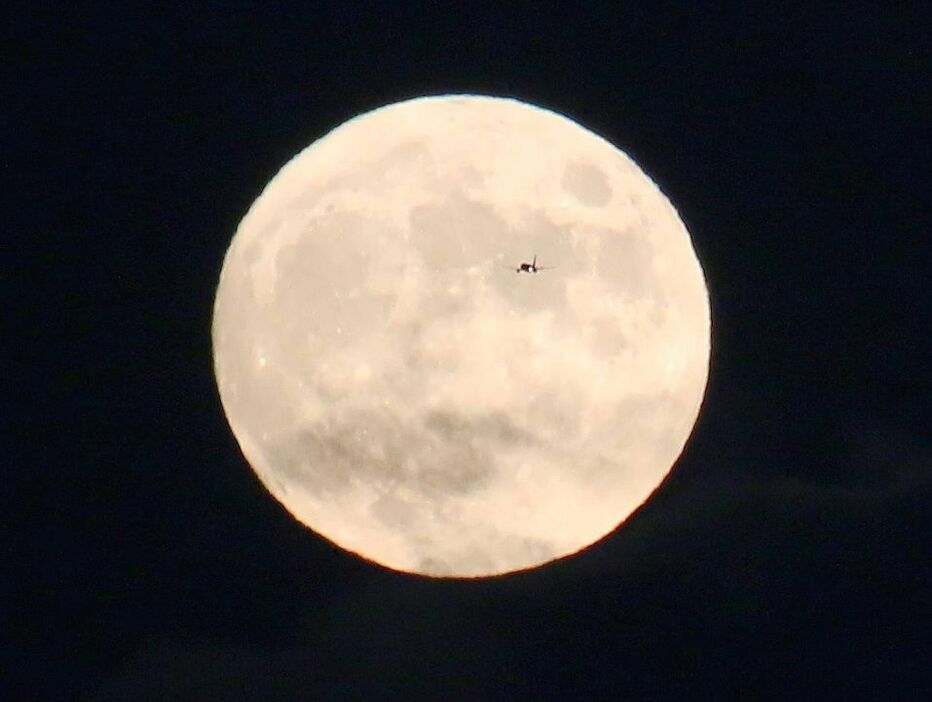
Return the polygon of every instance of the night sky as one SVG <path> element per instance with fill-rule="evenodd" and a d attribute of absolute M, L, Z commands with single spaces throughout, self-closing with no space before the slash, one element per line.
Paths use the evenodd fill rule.
<path fill-rule="evenodd" d="M 502 4 L 491 11 L 398 3 L 311 3 L 284 11 L 263 2 L 157 11 L 69 6 L 3 12 L 0 148 L 4 218 L 0 263 L 3 381 L 4 551 L 5 684 L 16 686 L 10 700 L 309 700 L 930 699 L 932 560 L 932 306 L 929 216 L 932 74 L 924 6 L 849 3 L 797 16 L 791 7 L 728 14 L 699 3 L 626 3 Z M 478 581 L 433 580 L 396 573 L 357 559 L 299 525 L 264 489 L 242 457 L 222 412 L 212 370 L 210 317 L 222 258 L 239 221 L 270 178 L 300 149 L 357 113 L 415 96 L 451 91 L 515 97 L 564 113 L 624 149 L 662 188 L 683 217 L 708 280 L 713 320 L 712 368 L 705 401 L 691 440 L 666 483 L 623 527 L 579 555 L 519 575 Z"/>

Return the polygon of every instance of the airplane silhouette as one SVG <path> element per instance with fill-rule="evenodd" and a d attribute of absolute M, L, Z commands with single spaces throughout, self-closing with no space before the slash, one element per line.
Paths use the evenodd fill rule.
<path fill-rule="evenodd" d="M 535 253 L 531 263 L 523 262 L 518 267 L 514 269 L 516 273 L 528 273 L 535 274 L 540 271 L 555 268 L 555 266 L 549 267 L 537 266 L 536 261 L 536 255 Z"/>

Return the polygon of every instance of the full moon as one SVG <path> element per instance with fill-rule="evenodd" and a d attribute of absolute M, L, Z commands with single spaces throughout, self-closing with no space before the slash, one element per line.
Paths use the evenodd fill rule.
<path fill-rule="evenodd" d="M 456 94 L 395 103 L 349 120 L 299 153 L 273 178 L 240 223 L 225 257 L 215 301 L 213 324 L 214 365 L 222 406 L 242 452 L 268 491 L 300 522 L 348 551 L 392 569 L 440 577 L 479 577 L 527 569 L 576 552 L 612 532 L 656 490 L 681 453 L 699 412 L 709 370 L 710 317 L 707 287 L 688 232 L 670 202 L 630 158 L 607 141 L 558 113 L 511 99 Z"/>

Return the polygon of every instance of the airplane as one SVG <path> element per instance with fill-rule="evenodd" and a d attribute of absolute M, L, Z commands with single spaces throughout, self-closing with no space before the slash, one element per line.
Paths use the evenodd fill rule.
<path fill-rule="evenodd" d="M 523 262 L 518 267 L 514 269 L 516 273 L 528 273 L 535 274 L 539 271 L 551 269 L 556 267 L 549 267 L 537 266 L 536 261 L 536 255 L 535 253 L 531 263 Z"/>

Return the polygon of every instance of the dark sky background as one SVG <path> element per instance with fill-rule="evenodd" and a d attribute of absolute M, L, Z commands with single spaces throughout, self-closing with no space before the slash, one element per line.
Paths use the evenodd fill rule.
<path fill-rule="evenodd" d="M 805 699 L 930 700 L 932 557 L 932 305 L 929 219 L 932 85 L 925 4 L 848 3 L 796 15 L 790 6 L 730 15 L 701 3 L 553 3 L 438 9 L 401 4 L 307 3 L 285 11 L 263 2 L 152 10 L 65 6 L 3 12 L 0 174 L 4 183 L 0 284 L 3 387 L 4 532 L 13 537 L 4 552 L 5 677 L 22 700 L 346 700 Z M 210 314 L 222 257 L 240 219 L 274 173 L 304 146 L 359 112 L 410 97 L 447 91 L 512 96 L 562 112 L 622 147 L 659 183 L 686 221 L 709 283 L 713 319 L 712 369 L 706 399 L 692 439 L 668 481 L 622 528 L 577 556 L 525 574 L 480 581 L 435 581 L 387 571 L 342 552 L 296 523 L 262 487 L 241 455 L 224 418 L 212 374 Z"/>

